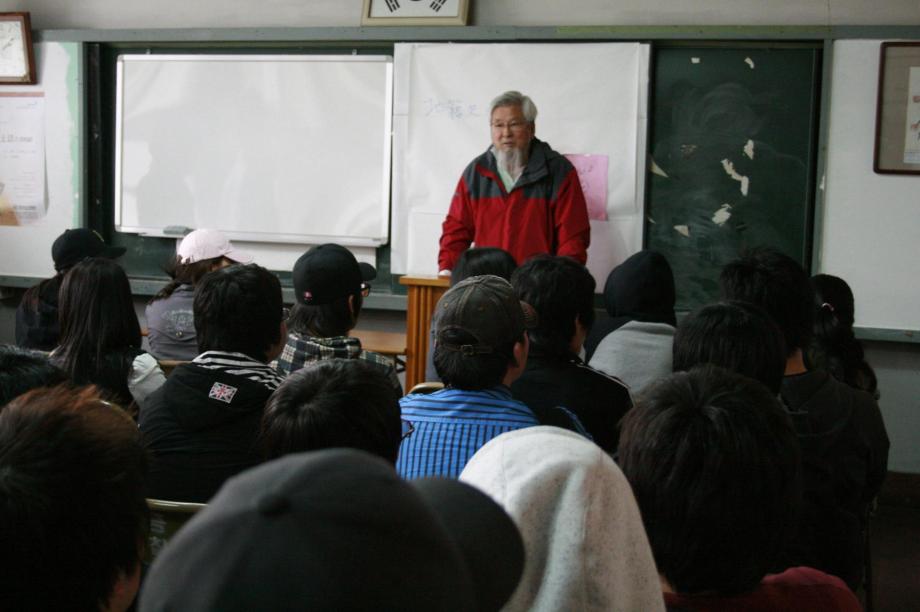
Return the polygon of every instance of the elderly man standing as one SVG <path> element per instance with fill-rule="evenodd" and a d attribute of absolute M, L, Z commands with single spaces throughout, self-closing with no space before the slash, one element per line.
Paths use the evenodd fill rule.
<path fill-rule="evenodd" d="M 586 261 L 590 232 L 586 203 L 576 171 L 568 160 L 534 136 L 537 110 L 530 98 L 516 91 L 508 91 L 492 100 L 490 116 L 492 146 L 468 165 L 459 181 L 443 226 L 438 263 L 441 273 L 449 273 L 461 253 L 473 243 L 479 247 L 499 247 L 511 253 L 519 264 L 534 255 L 543 253 L 570 256 L 583 265 Z"/>

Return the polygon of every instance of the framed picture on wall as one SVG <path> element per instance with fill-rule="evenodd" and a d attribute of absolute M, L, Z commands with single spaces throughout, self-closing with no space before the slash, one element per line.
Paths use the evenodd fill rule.
<path fill-rule="evenodd" d="M 7 12 L 0 14 L 0 84 L 36 84 L 36 75 L 30 25 L 29 12 Z"/>
<path fill-rule="evenodd" d="M 920 42 L 886 42 L 881 45 L 875 140 L 874 169 L 875 173 L 910 174 L 920 174 Z"/>
<path fill-rule="evenodd" d="M 469 0 L 364 0 L 361 24 L 366 25 L 418 26 L 431 25 L 466 25 L 469 11 Z"/>

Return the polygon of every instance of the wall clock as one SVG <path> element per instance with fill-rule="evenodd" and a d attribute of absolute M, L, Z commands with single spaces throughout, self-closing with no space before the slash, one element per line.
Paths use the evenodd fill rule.
<path fill-rule="evenodd" d="M 469 7 L 469 0 L 364 0 L 361 25 L 391 25 L 406 26 L 429 25 L 466 25 Z"/>
<path fill-rule="evenodd" d="M 0 13 L 0 84 L 32 84 L 36 83 L 34 57 L 31 36 L 29 13 L 17 12 Z"/>

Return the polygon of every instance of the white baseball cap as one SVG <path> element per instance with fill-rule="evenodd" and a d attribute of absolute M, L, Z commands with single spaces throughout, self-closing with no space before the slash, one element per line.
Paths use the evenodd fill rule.
<path fill-rule="evenodd" d="M 177 248 L 177 254 L 183 264 L 195 263 L 204 260 L 223 257 L 238 263 L 248 263 L 252 261 L 252 256 L 248 253 L 236 249 L 223 233 L 217 230 L 207 229 L 198 229 L 190 233 L 183 238 Z"/>

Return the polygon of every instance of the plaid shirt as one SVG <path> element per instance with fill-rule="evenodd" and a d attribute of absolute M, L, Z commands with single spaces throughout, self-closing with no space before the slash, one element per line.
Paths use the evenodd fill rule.
<path fill-rule="evenodd" d="M 380 368 L 387 376 L 400 395 L 402 395 L 402 389 L 393 362 L 383 355 L 362 349 L 360 340 L 354 337 L 342 336 L 327 338 L 311 337 L 291 331 L 288 336 L 286 344 L 276 363 L 277 369 L 284 373 L 289 374 L 304 367 L 308 363 L 329 359 L 339 358 L 348 359 L 362 359 Z"/>

